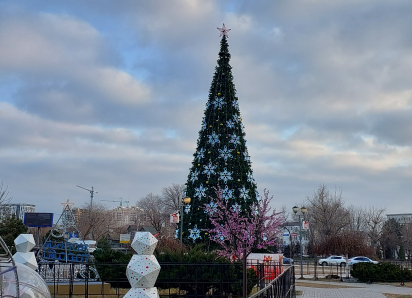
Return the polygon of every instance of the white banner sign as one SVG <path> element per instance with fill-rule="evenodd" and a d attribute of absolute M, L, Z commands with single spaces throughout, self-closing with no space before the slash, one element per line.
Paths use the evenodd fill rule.
<path fill-rule="evenodd" d="M 130 234 L 120 234 L 120 243 L 130 243 Z"/>
<path fill-rule="evenodd" d="M 303 221 L 303 227 L 302 228 L 306 230 L 310 229 L 309 228 L 309 221 Z"/>
<path fill-rule="evenodd" d="M 172 214 L 170 216 L 170 223 L 179 223 L 179 215 L 176 213 Z"/>

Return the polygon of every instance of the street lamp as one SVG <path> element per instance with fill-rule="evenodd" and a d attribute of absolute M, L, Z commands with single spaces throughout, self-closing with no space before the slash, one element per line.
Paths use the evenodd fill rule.
<path fill-rule="evenodd" d="M 300 210 L 301 212 L 298 214 L 299 208 L 300 207 L 294 206 L 292 209 L 295 215 L 297 213 L 299 218 L 299 232 L 300 250 L 300 271 L 301 275 L 300 279 L 303 279 L 303 262 L 302 257 L 303 253 L 302 238 L 302 223 L 301 219 L 307 211 L 308 210 L 304 207 L 301 207 Z"/>
<path fill-rule="evenodd" d="M 183 198 L 181 202 L 181 217 L 180 221 L 181 225 L 180 230 L 180 235 L 181 249 L 183 246 L 182 236 L 183 232 L 183 223 L 184 209 L 183 211 L 184 204 L 189 204 L 191 202 L 191 198 L 187 196 Z"/>

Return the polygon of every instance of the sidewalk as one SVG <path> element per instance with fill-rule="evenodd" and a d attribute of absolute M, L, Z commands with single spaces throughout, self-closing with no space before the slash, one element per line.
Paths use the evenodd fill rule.
<path fill-rule="evenodd" d="M 303 295 L 297 297 L 302 298 L 359 298 L 387 298 L 383 293 L 410 295 L 412 295 L 412 288 L 394 286 L 390 285 L 371 284 L 357 283 L 335 282 L 314 281 L 308 278 L 303 280 L 296 279 L 296 290 L 303 292 Z M 315 286 L 327 286 L 327 285 L 339 287 L 340 288 L 319 288 Z"/>

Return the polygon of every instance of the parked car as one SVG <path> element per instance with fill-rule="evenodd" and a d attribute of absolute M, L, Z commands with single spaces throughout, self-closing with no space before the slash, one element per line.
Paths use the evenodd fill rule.
<path fill-rule="evenodd" d="M 285 257 L 283 257 L 283 264 L 289 264 L 289 265 L 293 264 L 293 259 Z"/>
<path fill-rule="evenodd" d="M 362 262 L 367 262 L 375 264 L 379 264 L 378 263 L 377 261 L 374 261 L 366 257 L 362 256 L 356 256 L 358 257 L 354 257 L 348 260 L 348 265 L 351 265 Z"/>
<path fill-rule="evenodd" d="M 342 267 L 346 266 L 346 261 L 344 257 L 343 256 L 339 256 L 333 255 L 327 258 L 323 259 L 320 259 L 318 262 L 318 264 L 323 266 L 330 265 L 338 265 Z"/>

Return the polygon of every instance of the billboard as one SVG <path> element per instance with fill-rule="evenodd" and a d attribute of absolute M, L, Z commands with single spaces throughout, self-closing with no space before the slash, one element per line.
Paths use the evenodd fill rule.
<path fill-rule="evenodd" d="M 52 227 L 53 225 L 53 213 L 42 213 L 28 212 L 24 214 L 24 224 L 29 227 Z"/>
<path fill-rule="evenodd" d="M 118 242 L 123 243 L 130 243 L 130 234 L 120 234 L 120 239 L 119 239 L 120 241 Z"/>

